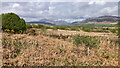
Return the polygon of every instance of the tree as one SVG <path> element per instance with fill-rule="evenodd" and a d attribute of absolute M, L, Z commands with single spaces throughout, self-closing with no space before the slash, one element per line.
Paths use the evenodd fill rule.
<path fill-rule="evenodd" d="M 14 30 L 15 32 L 24 31 L 26 30 L 26 25 L 25 20 L 20 18 L 19 16 L 14 13 L 5 13 L 7 14 L 2 14 L 2 26 L 3 32 L 5 29 Z"/>

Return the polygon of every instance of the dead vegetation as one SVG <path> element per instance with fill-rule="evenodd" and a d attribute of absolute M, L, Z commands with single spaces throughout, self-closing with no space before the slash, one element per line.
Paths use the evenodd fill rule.
<path fill-rule="evenodd" d="M 119 46 L 118 40 L 116 35 L 112 33 L 102 33 L 96 32 L 98 33 L 92 32 L 77 31 L 61 30 L 56 30 L 48 29 L 44 31 L 43 31 L 39 29 L 32 29 L 34 28 L 27 30 L 26 34 L 13 34 L 3 33 L 3 40 L 2 38 L 3 44 L 3 65 L 6 66 L 13 66 L 11 65 L 20 66 L 66 66 L 64 65 L 69 66 L 117 66 L 118 64 L 118 44 Z M 84 44 L 77 46 L 76 47 L 73 43 L 73 38 L 76 34 L 80 34 L 81 37 L 88 37 L 94 39 L 96 39 L 100 41 L 99 47 L 92 48 L 89 50 L 89 54 L 88 56 L 88 51 L 86 46 Z"/>

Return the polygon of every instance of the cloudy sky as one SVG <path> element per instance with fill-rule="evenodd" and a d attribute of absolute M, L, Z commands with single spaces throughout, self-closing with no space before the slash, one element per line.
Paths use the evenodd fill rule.
<path fill-rule="evenodd" d="M 106 15 L 110 15 L 117 16 L 118 14 L 118 2 L 104 2 L 100 1 L 102 2 L 3 2 L 2 5 L 2 12 L 1 10 L 0 14 L 3 13 L 13 12 L 17 14 L 21 17 L 25 19 L 27 22 L 30 21 L 39 21 L 41 19 L 57 19 L 55 20 L 62 19 L 71 19 L 83 17 L 87 18 L 90 17 L 96 17 Z"/>

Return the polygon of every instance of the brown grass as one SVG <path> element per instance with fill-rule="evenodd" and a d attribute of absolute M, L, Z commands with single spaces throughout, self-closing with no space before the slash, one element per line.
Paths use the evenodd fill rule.
<path fill-rule="evenodd" d="M 53 30 L 48 30 L 44 31 L 44 32 L 39 29 L 35 29 L 36 33 L 36 35 L 31 35 L 29 31 L 27 34 L 13 34 L 3 33 L 3 37 L 6 36 L 7 38 L 11 38 L 13 41 L 15 38 L 22 42 L 25 42 L 23 41 L 27 40 L 27 48 L 21 48 L 20 51 L 19 56 L 18 54 L 16 58 L 12 57 L 6 58 L 6 56 L 10 56 L 13 54 L 11 49 L 10 49 L 7 47 L 3 48 L 3 65 L 6 66 L 16 65 L 19 66 L 66 66 L 99 66 L 117 66 L 118 64 L 118 45 L 119 45 L 117 41 L 117 37 L 115 34 L 109 33 L 100 33 L 79 31 L 75 31 L 57 30 L 59 31 Z M 79 34 L 82 36 L 88 36 L 94 38 L 99 39 L 101 42 L 99 46 L 99 48 L 92 48 L 90 51 L 90 55 L 87 55 L 86 47 L 83 45 L 78 47 L 73 44 L 72 39 L 73 36 L 77 34 Z M 14 45 L 11 46 L 14 48 Z"/>

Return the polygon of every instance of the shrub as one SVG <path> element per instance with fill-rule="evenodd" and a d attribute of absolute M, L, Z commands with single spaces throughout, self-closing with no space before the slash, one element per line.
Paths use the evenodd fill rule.
<path fill-rule="evenodd" d="M 97 46 L 95 45 L 99 45 L 100 42 L 97 40 L 87 37 L 80 36 L 79 34 L 75 36 L 74 35 L 73 43 L 78 46 L 80 44 L 85 44 L 86 46 L 95 47 Z"/>
<path fill-rule="evenodd" d="M 106 28 L 106 30 L 109 30 L 109 28 Z"/>
<path fill-rule="evenodd" d="M 109 29 L 112 33 L 116 33 L 117 30 L 115 29 Z"/>
<path fill-rule="evenodd" d="M 26 28 L 29 29 L 27 28 L 32 28 L 32 25 L 28 23 L 26 23 Z"/>
<path fill-rule="evenodd" d="M 38 25 L 32 25 L 33 28 L 39 28 Z"/>
<path fill-rule="evenodd" d="M 44 28 L 44 25 L 38 24 L 38 28 Z"/>
<path fill-rule="evenodd" d="M 30 35 L 37 35 L 36 30 L 35 28 L 30 28 L 32 29 L 27 29 L 26 32 L 27 33 Z"/>
<path fill-rule="evenodd" d="M 53 30 L 58 30 L 58 26 L 53 26 Z"/>
<path fill-rule="evenodd" d="M 92 32 L 92 29 L 91 28 L 83 27 L 82 30 L 88 32 Z"/>
<path fill-rule="evenodd" d="M 5 29 L 14 30 L 15 32 L 19 32 L 22 31 L 22 32 L 26 30 L 26 24 L 24 19 L 22 19 L 17 15 L 13 13 L 5 13 L 7 14 L 2 14 L 2 26 L 3 32 Z"/>
<path fill-rule="evenodd" d="M 66 26 L 54 26 L 53 29 L 55 30 L 59 29 L 64 30 L 68 30 L 68 27 Z"/>
<path fill-rule="evenodd" d="M 46 31 L 46 27 L 42 27 L 41 29 L 42 31 Z"/>
<path fill-rule="evenodd" d="M 47 26 L 46 25 L 46 29 L 53 29 L 53 27 Z"/>
<path fill-rule="evenodd" d="M 80 31 L 79 30 L 79 29 L 75 27 L 71 27 L 70 30 Z"/>
<path fill-rule="evenodd" d="M 106 30 L 106 28 L 102 28 L 102 30 Z"/>
<path fill-rule="evenodd" d="M 64 26 L 59 26 L 58 29 L 64 30 L 68 30 L 68 28 Z"/>
<path fill-rule="evenodd" d="M 40 24 L 36 25 L 31 26 L 34 28 L 45 28 L 45 26 Z"/>

